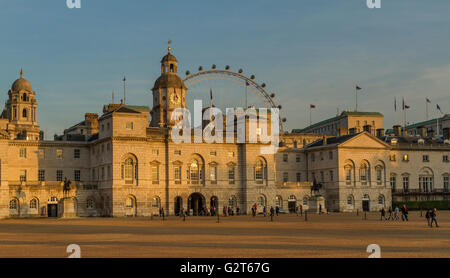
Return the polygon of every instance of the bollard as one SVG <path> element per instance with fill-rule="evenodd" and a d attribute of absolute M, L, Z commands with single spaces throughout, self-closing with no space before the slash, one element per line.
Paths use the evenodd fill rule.
<path fill-rule="evenodd" d="M 367 214 L 368 213 L 364 212 L 364 220 L 367 220 Z"/>
<path fill-rule="evenodd" d="M 357 216 L 359 216 L 359 209 L 357 209 Z"/>
<path fill-rule="evenodd" d="M 187 214 L 183 213 L 183 221 L 185 221 L 186 215 Z"/>
<path fill-rule="evenodd" d="M 305 211 L 305 221 L 307 221 L 307 211 Z"/>
<path fill-rule="evenodd" d="M 220 217 L 218 212 L 217 215 L 217 223 L 220 223 Z"/>
<path fill-rule="evenodd" d="M 422 218 L 422 208 L 420 208 L 420 215 Z"/>

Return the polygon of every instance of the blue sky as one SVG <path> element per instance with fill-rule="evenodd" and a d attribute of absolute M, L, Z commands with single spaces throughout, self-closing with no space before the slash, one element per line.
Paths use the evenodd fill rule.
<path fill-rule="evenodd" d="M 82 9 L 68 9 L 64 0 L 0 0 L 0 102 L 5 103 L 10 85 L 18 77 L 21 66 L 37 94 L 39 123 L 47 138 L 82 120 L 85 112 L 101 112 L 102 105 L 110 102 L 112 90 L 116 91 L 116 100 L 122 90 L 121 77 L 127 76 L 128 103 L 152 106 L 150 90 L 159 74 L 159 61 L 166 52 L 168 38 L 173 40 L 173 50 L 180 63 L 179 72 L 194 71 L 201 65 L 206 66 L 216 64 L 220 67 L 230 65 L 234 69 L 243 68 L 245 72 L 255 74 L 260 82 L 266 82 L 268 91 L 277 93 L 276 101 L 284 106 L 282 112 L 288 120 L 287 129 L 304 127 L 309 121 L 308 104 L 315 104 L 317 109 L 313 111 L 313 122 L 336 115 L 337 110 L 354 109 L 354 87 L 357 82 L 363 89 L 359 97 L 359 110 L 382 112 L 385 116 L 384 124 L 387 129 L 394 123 L 393 100 L 396 95 L 398 104 L 404 96 L 411 109 L 408 113 L 408 123 L 425 120 L 425 97 L 431 98 L 430 114 L 435 114 L 434 105 L 438 102 L 444 112 L 450 113 L 450 0 L 423 1 L 417 0 L 382 0 L 382 9 L 368 9 L 364 0 L 318 0 L 272 1 L 260 0 L 234 1 L 199 0 L 191 1 L 110 0 L 82 0 Z"/>

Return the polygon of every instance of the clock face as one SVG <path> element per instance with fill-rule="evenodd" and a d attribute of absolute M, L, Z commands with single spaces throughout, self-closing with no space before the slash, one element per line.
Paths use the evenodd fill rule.
<path fill-rule="evenodd" d="M 170 97 L 170 100 L 172 104 L 179 104 L 181 100 L 179 96 L 175 93 L 172 93 Z"/>

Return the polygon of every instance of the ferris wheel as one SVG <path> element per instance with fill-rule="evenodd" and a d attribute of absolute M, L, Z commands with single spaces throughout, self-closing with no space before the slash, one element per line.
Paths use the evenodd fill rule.
<path fill-rule="evenodd" d="M 257 97 L 258 97 L 266 108 L 277 108 L 281 110 L 282 106 L 276 103 L 274 99 L 275 97 L 275 93 L 269 93 L 265 90 L 267 84 L 263 83 L 259 84 L 255 81 L 255 75 L 251 75 L 250 77 L 243 75 L 243 70 L 239 68 L 238 72 L 231 71 L 229 66 L 227 65 L 224 70 L 216 68 L 216 65 L 212 65 L 211 69 L 203 69 L 202 65 L 198 68 L 198 72 L 192 74 L 190 71 L 186 71 L 186 78 L 183 80 L 185 85 L 188 89 L 199 83 L 206 82 L 213 80 L 223 80 L 231 82 L 245 89 L 246 99 L 245 107 L 249 108 L 247 101 L 247 90 L 253 93 Z M 281 118 L 281 112 L 280 114 L 280 133 L 283 133 L 283 123 L 286 122 L 286 118 Z"/>

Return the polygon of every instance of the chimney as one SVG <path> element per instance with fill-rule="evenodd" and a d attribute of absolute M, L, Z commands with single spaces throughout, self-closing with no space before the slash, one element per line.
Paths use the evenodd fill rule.
<path fill-rule="evenodd" d="M 338 136 L 342 136 L 347 135 L 347 129 L 345 128 L 338 128 Z"/>
<path fill-rule="evenodd" d="M 377 130 L 377 134 L 376 132 L 378 138 L 384 137 L 384 129 L 382 128 L 378 129 Z"/>
<path fill-rule="evenodd" d="M 394 125 L 393 128 L 395 136 L 401 136 L 401 131 L 402 127 L 399 125 Z"/>
<path fill-rule="evenodd" d="M 419 129 L 419 133 L 422 138 L 426 138 L 427 136 L 427 131 L 426 127 L 420 127 Z"/>
<path fill-rule="evenodd" d="M 372 133 L 371 130 L 371 126 L 369 125 L 364 125 L 363 128 L 363 130 L 371 134 Z"/>
<path fill-rule="evenodd" d="M 355 134 L 356 132 L 356 128 L 350 128 L 349 130 L 349 134 Z"/>

